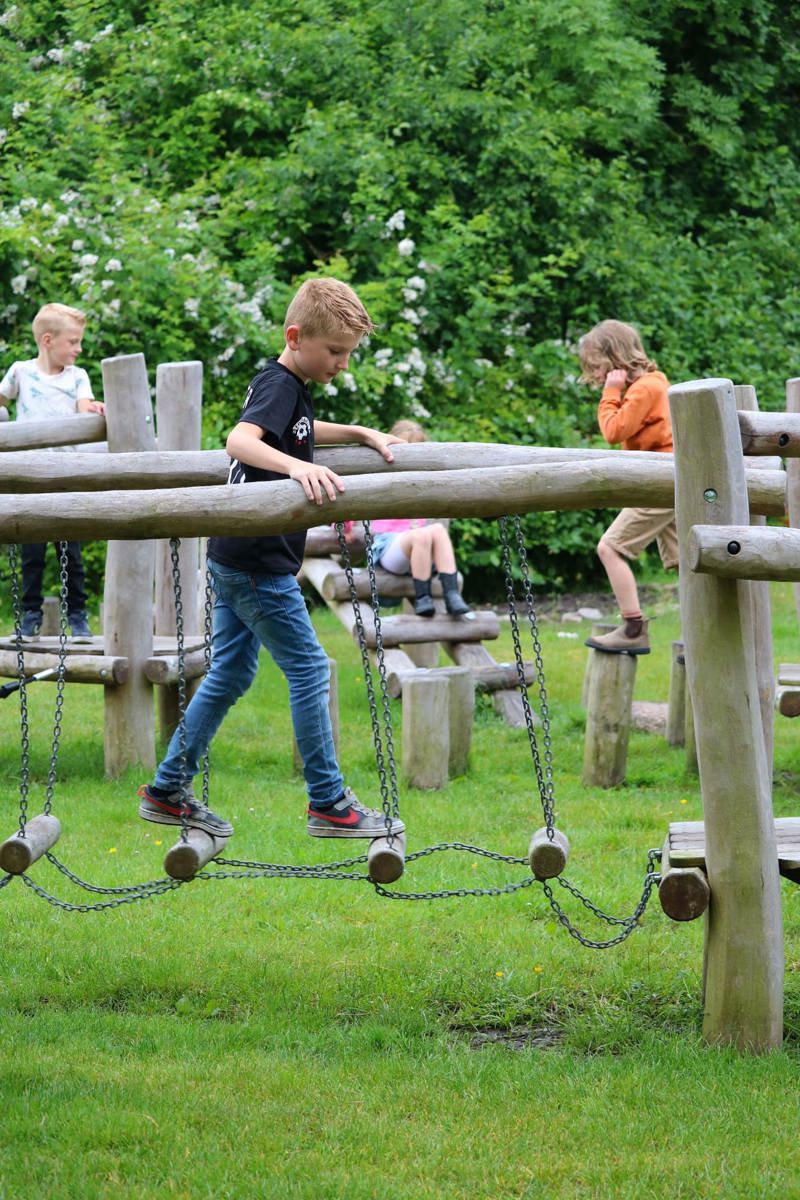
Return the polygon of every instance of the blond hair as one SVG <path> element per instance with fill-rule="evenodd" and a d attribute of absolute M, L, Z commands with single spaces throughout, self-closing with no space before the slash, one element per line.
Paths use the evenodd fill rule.
<path fill-rule="evenodd" d="M 425 431 L 419 423 L 411 419 L 400 419 L 394 423 L 389 432 L 395 436 L 405 438 L 406 442 L 413 443 L 424 442 L 428 440 Z"/>
<path fill-rule="evenodd" d="M 294 324 L 306 337 L 317 337 L 344 334 L 364 335 L 373 331 L 374 325 L 366 310 L 353 289 L 341 281 L 329 277 L 308 279 L 301 286 L 290 303 L 284 322 L 284 331 Z"/>
<path fill-rule="evenodd" d="M 594 327 L 579 340 L 579 354 L 582 370 L 581 382 L 588 383 L 603 382 L 606 375 L 614 369 L 626 370 L 630 381 L 638 375 L 658 369 L 657 363 L 649 358 L 644 348 L 638 331 L 632 326 L 617 320 L 604 320 Z"/>
<path fill-rule="evenodd" d="M 41 307 L 34 318 L 32 325 L 34 340 L 38 346 L 44 334 L 48 332 L 58 336 L 69 324 L 77 324 L 83 329 L 86 323 L 86 314 L 77 309 L 60 303 L 48 303 Z"/>

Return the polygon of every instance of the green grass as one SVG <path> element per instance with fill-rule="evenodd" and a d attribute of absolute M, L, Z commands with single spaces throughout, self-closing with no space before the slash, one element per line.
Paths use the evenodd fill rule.
<path fill-rule="evenodd" d="M 800 977 L 800 890 L 783 883 L 787 973 L 785 1048 L 759 1059 L 707 1047 L 699 1037 L 702 924 L 673 925 L 653 899 L 637 932 L 623 945 L 606 951 L 585 950 L 558 925 L 538 884 L 509 896 L 415 902 L 381 900 L 366 885 L 327 881 L 198 881 L 162 897 L 86 915 L 58 912 L 16 881 L 0 893 L 0 1104 L 0 1197 L 299 1197 L 398 1200 L 514 1200 L 537 1197 L 638 1197 L 650 1191 L 681 1197 L 800 1195 L 796 1130 Z M 558 820 L 573 844 L 568 878 L 608 911 L 627 914 L 640 896 L 647 849 L 662 843 L 669 820 L 701 816 L 697 779 L 685 772 L 682 752 L 644 733 L 632 736 L 626 786 L 606 792 L 581 786 L 583 640 L 556 637 L 577 627 L 552 622 L 542 636 L 551 699 Z M 293 776 L 285 685 L 266 660 L 251 692 L 231 713 L 214 747 L 212 803 L 237 825 L 231 855 L 287 862 L 323 861 L 332 849 L 305 837 L 303 785 Z M 171 835 L 136 819 L 137 771 L 114 783 L 102 779 L 102 697 L 98 688 L 70 687 L 67 696 L 55 811 L 64 825 L 57 855 L 81 876 L 110 887 L 158 876 Z M 410 848 L 459 839 L 520 856 L 541 819 L 527 742 L 479 704 L 469 775 L 438 792 L 401 791 Z M 359 660 L 350 639 L 327 613 L 315 614 L 323 642 L 339 664 L 343 765 L 358 794 L 377 799 Z M 500 885 L 525 873 L 481 858 L 440 854 L 413 863 L 399 886 L 413 890 Z M 673 594 L 665 588 L 651 629 L 655 652 L 638 663 L 637 699 L 666 700 L 671 639 L 679 634 Z M 793 723 L 777 718 L 775 811 L 800 813 L 800 753 Z M 19 762 L 18 707 L 13 699 L 0 704 L 2 803 L 8 833 L 15 829 Z M 54 688 L 31 688 L 32 812 L 42 805 Z M 797 621 L 789 586 L 774 585 L 776 662 L 797 659 Z M 87 897 L 42 862 L 30 874 L 49 891 L 78 903 Z M 558 898 L 590 937 L 607 937 L 605 927 L 566 894 Z M 496 656 L 511 656 L 505 631 Z"/>

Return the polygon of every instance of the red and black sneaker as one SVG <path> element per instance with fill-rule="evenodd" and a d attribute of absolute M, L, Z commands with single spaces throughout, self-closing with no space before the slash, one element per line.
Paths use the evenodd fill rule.
<path fill-rule="evenodd" d="M 142 785 L 138 790 L 139 802 L 139 816 L 151 822 L 168 825 L 181 826 L 184 820 L 188 828 L 198 828 L 216 837 L 227 838 L 233 833 L 233 826 L 229 823 L 198 803 L 190 789 L 178 790 L 161 797 L 154 796 L 147 785 Z"/>
<path fill-rule="evenodd" d="M 307 829 L 308 835 L 317 837 L 372 838 L 387 836 L 390 832 L 394 835 L 404 832 L 404 823 L 394 817 L 388 830 L 384 812 L 368 809 L 360 803 L 349 786 L 338 801 L 330 808 L 320 811 L 309 806 Z"/>

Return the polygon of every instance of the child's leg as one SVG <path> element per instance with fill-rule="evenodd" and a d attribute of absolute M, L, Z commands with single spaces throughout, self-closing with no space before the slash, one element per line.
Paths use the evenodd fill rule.
<path fill-rule="evenodd" d="M 433 562 L 433 539 L 431 533 L 432 527 L 418 527 L 401 532 L 395 540 L 398 547 L 403 551 L 410 561 L 412 575 L 415 579 L 426 580 L 431 577 Z"/>
<path fill-rule="evenodd" d="M 631 568 L 624 556 L 605 540 L 605 534 L 597 546 L 597 553 L 605 569 L 621 613 L 624 618 L 641 618 L 637 585 Z"/>
<path fill-rule="evenodd" d="M 256 673 L 258 658 L 258 639 L 241 621 L 231 607 L 218 597 L 213 611 L 212 667 L 187 707 L 185 724 L 186 774 L 189 780 L 199 772 L 202 759 L 213 737 L 230 708 L 250 686 Z M 183 771 L 180 730 L 176 730 L 154 778 L 155 786 L 169 792 L 177 790 L 181 784 Z M 248 576 L 240 575 L 241 580 L 249 580 Z"/>
<path fill-rule="evenodd" d="M 69 614 L 82 614 L 86 612 L 87 598 L 85 587 L 85 575 L 80 542 L 71 541 L 67 543 L 67 609 Z"/>
<path fill-rule="evenodd" d="M 43 576 L 47 543 L 35 543 L 21 545 L 22 595 L 22 602 L 24 611 L 41 612 L 43 604 Z"/>
<path fill-rule="evenodd" d="M 339 799 L 344 791 L 344 782 L 336 757 L 328 705 L 330 685 L 330 670 L 327 655 L 319 643 L 297 581 L 292 575 L 269 575 L 256 578 L 248 601 L 237 612 L 268 651 L 287 679 L 293 727 L 303 765 L 308 795 L 312 802 L 327 805 Z"/>
<path fill-rule="evenodd" d="M 437 523 L 424 528 L 430 530 L 433 560 L 440 574 L 445 573 L 454 573 L 456 569 L 455 557 L 449 533 L 445 526 Z"/>

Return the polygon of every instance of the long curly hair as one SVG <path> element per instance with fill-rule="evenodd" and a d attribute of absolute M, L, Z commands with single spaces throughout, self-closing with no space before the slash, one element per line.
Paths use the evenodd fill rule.
<path fill-rule="evenodd" d="M 610 370 L 621 369 L 626 371 L 629 383 L 640 374 L 658 370 L 657 363 L 649 357 L 643 346 L 639 333 L 632 325 L 611 319 L 600 322 L 581 338 L 579 344 L 579 355 L 582 369 L 581 382 L 593 384 L 602 384 Z"/>

